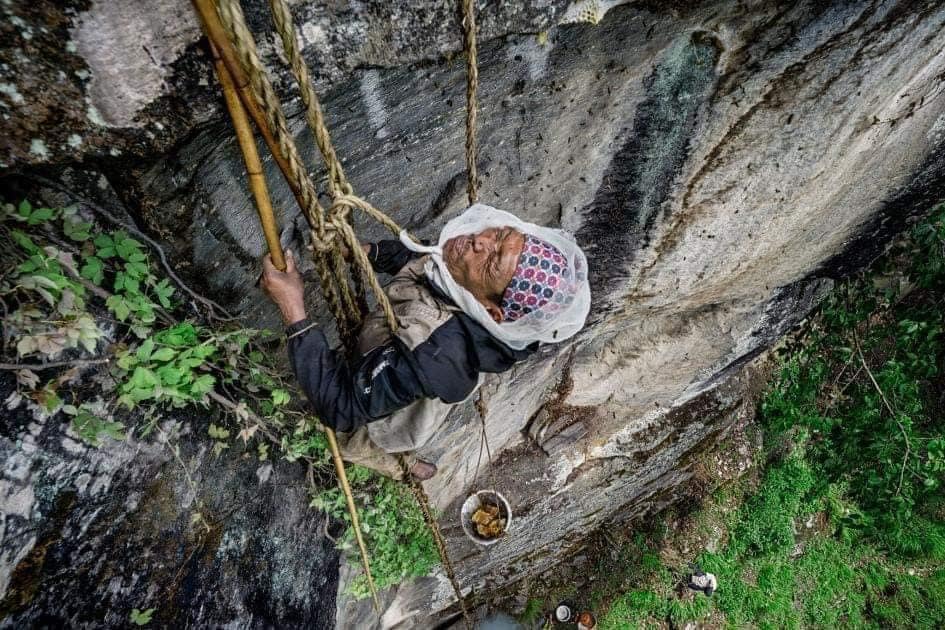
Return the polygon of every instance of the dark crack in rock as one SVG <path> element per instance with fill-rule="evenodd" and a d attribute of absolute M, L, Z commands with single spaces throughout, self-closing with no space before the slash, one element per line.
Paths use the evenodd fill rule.
<path fill-rule="evenodd" d="M 659 220 L 665 221 L 670 193 L 687 156 L 691 136 L 696 128 L 697 118 L 717 76 L 715 67 L 720 52 L 720 41 L 705 32 L 695 32 L 688 41 L 683 41 L 670 48 L 643 83 L 647 98 L 637 106 L 632 127 L 627 130 L 623 144 L 614 154 L 610 165 L 603 175 L 602 184 L 590 206 L 581 211 L 586 218 L 577 236 L 581 241 L 615 254 L 629 265 L 638 250 L 649 245 L 648 233 Z M 625 279 L 625 269 L 593 258 L 591 268 L 595 291 L 604 294 Z"/>
<path fill-rule="evenodd" d="M 566 227 L 577 234 L 592 263 L 595 310 L 591 326 L 563 347 L 544 348 L 534 359 L 482 385 L 494 470 L 476 465 L 481 425 L 472 404 L 460 405 L 425 451 L 441 471 L 427 486 L 463 584 L 477 603 L 579 550 L 595 528 L 644 519 L 684 497 L 698 458 L 748 415 L 769 348 L 809 313 L 830 283 L 867 264 L 898 231 L 945 194 L 945 6 L 938 0 L 776 3 L 728 0 L 617 3 L 548 1 L 527 3 L 480 3 L 480 198 L 535 222 Z M 442 571 L 385 591 L 381 616 L 344 593 L 353 569 L 319 533 L 323 517 L 306 510 L 301 470 L 283 462 L 264 475 L 257 464 L 237 459 L 208 460 L 199 428 L 185 457 L 216 529 L 203 535 L 189 525 L 194 502 L 179 465 L 158 445 L 128 441 L 89 452 L 57 420 L 18 417 L 0 422 L 5 459 L 0 556 L 0 625 L 124 626 L 129 608 L 155 606 L 162 625 L 357 627 L 427 627 L 455 617 L 457 605 Z M 0 69 L 4 189 L 64 204 L 69 195 L 36 185 L 35 174 L 51 176 L 61 187 L 106 204 L 161 242 L 179 273 L 255 325 L 278 326 L 277 315 L 255 287 L 263 245 L 239 155 L 200 41 L 183 0 L 153 1 L 146 16 L 132 2 L 34 3 L 4 1 Z M 463 115 L 464 75 L 455 7 L 449 2 L 419 0 L 408 3 L 292 3 L 337 149 L 356 191 L 425 238 L 464 207 Z M 488 550 L 471 545 L 454 519 L 463 497 L 488 479 L 496 471 L 517 515 L 513 534 Z M 285 97 L 293 132 L 316 178 L 324 173 L 270 36 L 259 43 Z M 303 251 L 307 229 L 272 163 L 265 164 L 285 244 Z M 270 28 L 265 2 L 243 2 L 258 34 Z M 355 226 L 366 240 L 385 236 L 382 229 L 358 215 Z M 313 287 L 310 312 L 329 323 Z M 169 415 L 165 423 L 200 424 Z"/>

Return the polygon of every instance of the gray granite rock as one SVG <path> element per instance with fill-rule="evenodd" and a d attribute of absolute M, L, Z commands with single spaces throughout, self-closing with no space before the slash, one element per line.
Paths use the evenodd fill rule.
<path fill-rule="evenodd" d="M 220 116 L 223 107 L 203 48 L 198 44 L 201 33 L 190 2 L 186 0 L 149 1 L 145 10 L 139 1 L 68 0 L 64 2 L 11 0 L 0 4 L 0 114 L 0 138 L 0 168 L 59 163 L 75 159 L 145 157 L 166 151 L 200 124 Z M 447 0 L 402 2 L 290 2 L 305 55 L 321 90 L 347 83 L 359 67 L 392 67 L 454 55 L 462 50 L 458 4 Z M 479 19 L 481 37 L 489 39 L 522 32 L 537 32 L 576 16 L 566 11 L 568 0 L 543 0 L 527 3 L 481 3 Z M 266 60 L 276 67 L 279 63 L 266 2 L 245 2 L 248 23 L 259 35 L 259 46 Z M 287 96 L 289 74 L 281 68 L 275 79 Z"/>
<path fill-rule="evenodd" d="M 163 626 L 330 627 L 334 616 L 338 553 L 323 534 L 327 517 L 309 509 L 304 476 L 298 468 L 285 462 L 258 462 L 255 457 L 214 457 L 195 430 L 206 425 L 198 415 L 165 420 L 155 430 L 156 439 L 115 441 L 108 438 L 100 449 L 88 446 L 57 416 L 51 416 L 26 402 L 12 409 L 5 405 L 0 450 L 3 462 L 0 489 L 0 628 L 46 627 L 129 627 L 130 610 L 154 608 L 153 623 Z M 0 391 L 9 392 L 9 373 L 0 377 Z M 172 449 L 180 444 L 178 457 Z"/>
<path fill-rule="evenodd" d="M 517 515 L 515 531 L 489 550 L 473 547 L 454 519 L 465 493 L 490 483 L 488 466 L 474 479 L 480 436 L 475 409 L 461 405 L 427 451 L 441 471 L 428 485 L 463 584 L 479 598 L 547 568 L 580 548 L 588 532 L 603 525 L 633 522 L 672 503 L 693 475 L 692 460 L 726 434 L 736 417 L 750 412 L 758 365 L 774 342 L 808 313 L 832 282 L 869 262 L 910 218 L 945 197 L 945 5 L 936 1 L 766 3 L 721 1 L 663 3 L 487 3 L 482 7 L 480 148 L 481 199 L 540 222 L 574 230 L 590 259 L 594 297 L 589 327 L 575 339 L 485 383 L 483 390 L 494 470 Z M 253 287 L 263 246 L 238 153 L 193 29 L 176 20 L 182 4 L 163 0 L 135 42 L 154 42 L 152 65 L 116 52 L 139 15 L 93 3 L 60 12 L 9 1 L 0 9 L 33 25 L 33 40 L 20 33 L 0 50 L 0 61 L 16 78 L 4 78 L 0 100 L 14 128 L 4 162 L 24 180 L 34 164 L 61 165 L 73 160 L 105 174 L 132 218 L 162 241 L 183 273 L 253 323 L 275 325 L 275 314 Z M 463 119 L 464 78 L 452 3 L 294 4 L 339 153 L 357 191 L 422 236 L 431 236 L 464 206 Z M 382 616 L 343 595 L 349 568 L 342 562 L 336 627 L 422 627 L 457 612 L 442 572 L 388 591 Z M 36 483 L 13 485 L 4 511 L 31 524 L 4 536 L 3 565 L 15 579 L 37 546 L 26 530 L 54 527 L 56 510 L 23 513 Z M 77 44 L 58 66 L 99 72 L 67 81 L 34 100 L 37 85 L 54 84 L 47 68 L 28 80 L 29 55 L 52 55 L 33 16 L 50 14 L 48 29 Z M 289 531 L 263 558 L 292 558 L 317 517 L 301 510 L 302 500 L 260 513 L 243 510 L 262 527 Z M 271 163 L 266 165 L 286 245 L 302 250 L 306 237 L 297 208 Z M 290 600 L 306 615 L 304 600 L 271 592 L 254 600 L 276 625 L 298 623 L 273 602 Z M 63 603 L 105 587 L 73 592 L 45 568 L 35 578 Z M 302 152 L 320 175 L 316 153 L 301 117 L 291 119 Z M 19 596 L 18 620 L 50 612 L 49 600 Z M 246 3 L 253 27 L 262 33 L 268 20 L 262 2 Z M 127 487 L 152 464 L 136 457 L 118 484 Z M 359 216 L 356 227 L 366 240 L 383 237 L 383 230 Z M 218 582 L 239 593 L 253 581 L 237 572 Z M 114 63 L 144 69 L 142 76 L 107 78 Z M 180 610 L 178 618 L 198 625 L 223 619 Z M 90 140 L 74 150 L 59 149 L 72 132 Z M 255 483 L 255 476 L 235 472 L 229 487 Z M 88 517 L 83 498 L 64 511 Z M 103 50 L 87 32 L 111 33 Z M 156 563 L 142 571 L 164 588 Z M 180 506 L 161 517 L 174 524 L 186 510 Z M 328 320 L 313 288 L 311 308 Z M 270 41 L 263 48 L 274 67 L 278 63 Z M 90 102 L 105 124 L 89 121 Z M 48 152 L 30 150 L 36 138 Z M 123 156 L 107 156 L 109 143 Z M 232 623 L 251 618 L 236 611 Z"/>

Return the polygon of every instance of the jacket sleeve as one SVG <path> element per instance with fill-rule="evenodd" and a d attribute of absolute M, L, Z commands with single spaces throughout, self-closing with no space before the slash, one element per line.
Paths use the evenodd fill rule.
<path fill-rule="evenodd" d="M 460 402 L 473 391 L 478 381 L 478 372 L 472 368 L 461 344 L 464 340 L 448 328 L 438 337 L 439 329 L 425 342 L 412 351 L 396 337 L 387 345 L 375 348 L 351 366 L 342 354 L 329 348 L 324 333 L 307 319 L 287 328 L 289 356 L 296 378 L 322 422 L 339 432 L 352 432 L 372 421 L 385 417 L 423 397 L 438 398 L 449 403 Z"/>
<path fill-rule="evenodd" d="M 407 263 L 422 255 L 410 250 L 398 240 L 390 239 L 379 241 L 375 243 L 370 243 L 369 259 L 375 272 L 394 275 Z"/>

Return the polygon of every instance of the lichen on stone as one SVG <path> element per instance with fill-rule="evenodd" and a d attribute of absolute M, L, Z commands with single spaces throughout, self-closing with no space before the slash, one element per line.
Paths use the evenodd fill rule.
<path fill-rule="evenodd" d="M 46 159 L 50 156 L 50 152 L 44 140 L 40 138 L 35 138 L 31 140 L 30 149 L 30 153 L 33 154 L 42 159 Z"/>
<path fill-rule="evenodd" d="M 16 85 L 9 83 L 0 83 L 0 93 L 8 97 L 13 104 L 23 104 L 25 100 L 21 93 L 17 89 Z M 0 105 L 7 107 L 10 105 L 0 100 Z"/>

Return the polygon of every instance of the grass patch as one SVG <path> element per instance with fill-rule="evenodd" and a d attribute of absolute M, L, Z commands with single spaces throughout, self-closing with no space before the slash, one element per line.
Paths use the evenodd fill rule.
<path fill-rule="evenodd" d="M 723 627 L 791 628 L 812 627 L 938 628 L 945 626 L 945 375 L 945 345 L 943 339 L 945 288 L 945 206 L 940 206 L 867 273 L 840 285 L 826 301 L 801 340 L 785 356 L 783 368 L 760 405 L 759 421 L 764 430 L 767 461 L 759 485 L 733 512 L 718 509 L 730 501 L 724 489 L 693 519 L 702 527 L 722 527 L 728 532 L 728 542 L 716 552 L 703 551 L 695 560 L 718 577 L 719 589 L 712 598 L 687 594 L 681 587 L 680 571 L 643 561 L 636 577 L 625 583 L 624 592 L 611 601 L 601 620 L 601 628 L 641 628 L 708 620 Z M 636 552 L 638 560 L 652 558 L 667 536 Z"/>

